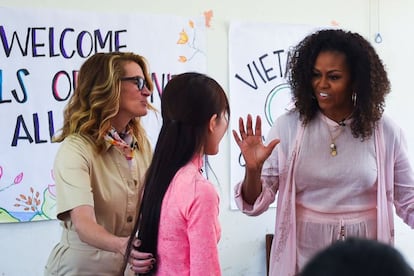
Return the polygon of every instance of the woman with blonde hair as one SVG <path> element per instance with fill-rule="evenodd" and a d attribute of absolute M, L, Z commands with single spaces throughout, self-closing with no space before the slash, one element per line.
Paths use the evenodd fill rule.
<path fill-rule="evenodd" d="M 64 121 L 62 131 L 55 137 L 55 142 L 62 142 L 55 158 L 54 169 L 57 191 L 57 218 L 61 221 L 62 235 L 60 242 L 53 248 L 45 269 L 45 275 L 119 275 L 128 241 L 136 220 L 142 189 L 142 180 L 152 158 L 152 151 L 146 134 L 140 122 L 140 117 L 146 115 L 149 109 L 153 109 L 146 99 L 151 95 L 153 86 L 145 57 L 132 53 L 113 52 L 115 53 L 97 53 L 84 62 L 80 69 L 75 91 L 64 111 Z M 147 253 L 133 252 L 141 256 L 143 269 L 153 261 Z"/>

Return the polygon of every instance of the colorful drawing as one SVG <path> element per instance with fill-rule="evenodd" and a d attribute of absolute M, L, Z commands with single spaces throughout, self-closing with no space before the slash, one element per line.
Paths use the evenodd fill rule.
<path fill-rule="evenodd" d="M 23 174 L 21 171 L 21 173 L 17 175 L 14 179 L 14 181 L 10 184 L 4 187 L 0 187 L 0 192 L 4 191 L 10 188 L 15 185 L 19 184 L 22 180 L 23 178 Z M 3 169 L 0 165 L 0 180 L 3 174 Z"/>
<path fill-rule="evenodd" d="M 32 9 L 4 7 L 0 8 L 1 23 L 0 30 L 4 44 L 0 49 L 1 62 L 0 67 L 0 125 L 0 223 L 21 222 L 53 219 L 56 215 L 56 188 L 50 174 L 59 145 L 53 142 L 53 134 L 62 127 L 64 109 L 77 86 L 76 82 L 80 67 L 87 58 L 98 52 L 129 51 L 143 54 L 151 65 L 151 74 L 156 92 L 149 99 L 156 109 L 160 110 L 160 101 L 163 90 L 168 81 L 177 73 L 187 71 L 205 72 L 207 67 L 206 44 L 206 26 L 211 26 L 213 13 L 209 11 L 193 17 L 163 16 L 149 14 L 125 13 L 98 14 L 94 12 L 89 14 L 60 10 L 38 10 L 34 16 Z M 157 112 L 149 112 L 144 121 L 151 143 L 155 145 L 161 123 Z M 36 40 L 36 44 L 43 45 L 42 52 L 26 49 Z M 69 28 L 72 35 L 64 35 Z M 39 30 L 35 26 L 48 26 Z M 181 54 L 181 62 L 177 61 Z M 56 22 L 56 18 L 63 19 Z"/>
<path fill-rule="evenodd" d="M 288 83 L 282 83 L 275 86 L 268 94 L 265 101 L 264 108 L 264 114 L 269 127 L 273 125 L 275 119 L 284 113 L 288 110 L 294 107 L 294 104 L 291 99 L 291 89 Z"/>
<path fill-rule="evenodd" d="M 8 211 L 0 207 L 0 222 L 19 222 L 20 220 L 11 215 Z"/>
<path fill-rule="evenodd" d="M 200 48 L 196 45 L 196 33 L 197 29 L 193 21 L 191 19 L 188 23 L 189 31 L 184 28 L 182 30 L 179 34 L 179 38 L 177 42 L 177 44 L 178 44 L 189 47 L 193 50 L 191 56 L 187 57 L 189 56 L 182 55 L 178 57 L 178 61 L 182 63 L 184 63 L 190 61 L 195 55 L 200 54 L 198 53 L 204 54 Z M 208 29 L 211 26 L 210 23 L 213 16 L 213 12 L 210 10 L 203 13 L 205 21 L 205 25 Z"/>
<path fill-rule="evenodd" d="M 210 29 L 211 25 L 210 23 L 213 16 L 213 11 L 211 10 L 209 10 L 203 13 L 205 20 L 205 25 L 208 29 L 209 27 Z"/>
<path fill-rule="evenodd" d="M 22 222 L 55 219 L 56 193 L 54 184 L 50 184 L 43 190 L 43 194 L 31 187 L 29 188 L 27 193 L 20 193 L 15 199 L 13 206 L 16 209 L 9 210 L 4 207 L 0 206 L 0 223 L 15 222 Z M 24 185 L 23 180 L 24 173 L 22 172 L 18 174 L 10 184 L 2 185 L 3 167 L 0 165 L 0 192 L 4 192 L 9 189 L 13 189 L 17 185 Z M 53 172 L 52 170 L 51 176 L 54 181 Z"/>

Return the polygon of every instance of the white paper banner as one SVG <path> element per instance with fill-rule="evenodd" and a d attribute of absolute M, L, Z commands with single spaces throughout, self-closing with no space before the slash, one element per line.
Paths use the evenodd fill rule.
<path fill-rule="evenodd" d="M 255 118 L 258 114 L 262 119 L 262 133 L 265 138 L 275 119 L 286 111 L 292 105 L 291 100 L 290 88 L 286 81 L 287 65 L 289 50 L 308 34 L 316 30 L 316 26 L 264 23 L 231 22 L 229 33 L 229 73 L 231 118 L 230 123 L 230 129 L 238 130 L 238 120 L 240 116 L 245 120 L 249 113 Z M 244 178 L 244 161 L 237 145 L 232 137 L 230 149 L 230 167 L 231 171 L 230 200 L 232 210 L 237 208 L 233 198 L 235 185 Z"/>
<path fill-rule="evenodd" d="M 63 109 L 74 90 L 74 80 L 81 64 L 95 52 L 132 51 L 148 58 L 155 86 L 151 101 L 159 109 L 162 91 L 171 76 L 186 71 L 206 72 L 206 31 L 204 18 L 200 17 L 194 19 L 171 16 L 158 16 L 145 14 L 95 13 L 76 12 L 55 10 L 10 8 L 0 7 L 0 222 L 19 222 L 51 219 L 55 218 L 55 193 L 52 167 L 56 150 L 59 144 L 51 142 L 51 136 L 61 128 Z M 160 115 L 149 114 L 144 121 L 153 145 L 156 140 L 160 124 Z"/>

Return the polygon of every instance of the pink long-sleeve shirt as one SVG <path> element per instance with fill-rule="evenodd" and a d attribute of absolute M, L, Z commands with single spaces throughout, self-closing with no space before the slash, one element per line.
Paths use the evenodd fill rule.
<path fill-rule="evenodd" d="M 157 260 L 158 264 L 157 275 L 204 276 L 220 276 L 221 274 L 217 244 L 220 238 L 221 231 L 218 218 L 219 212 L 219 197 L 215 188 L 201 173 L 203 161 L 201 156 L 197 156 L 190 162 L 179 170 L 174 177 L 165 195 L 162 205 L 158 241 L 158 252 Z"/>

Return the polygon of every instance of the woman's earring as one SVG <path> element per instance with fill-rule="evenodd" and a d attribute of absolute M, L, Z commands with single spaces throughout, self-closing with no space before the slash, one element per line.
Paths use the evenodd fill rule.
<path fill-rule="evenodd" d="M 353 91 L 351 98 L 354 106 L 356 106 L 357 102 L 357 94 L 354 92 Z"/>

